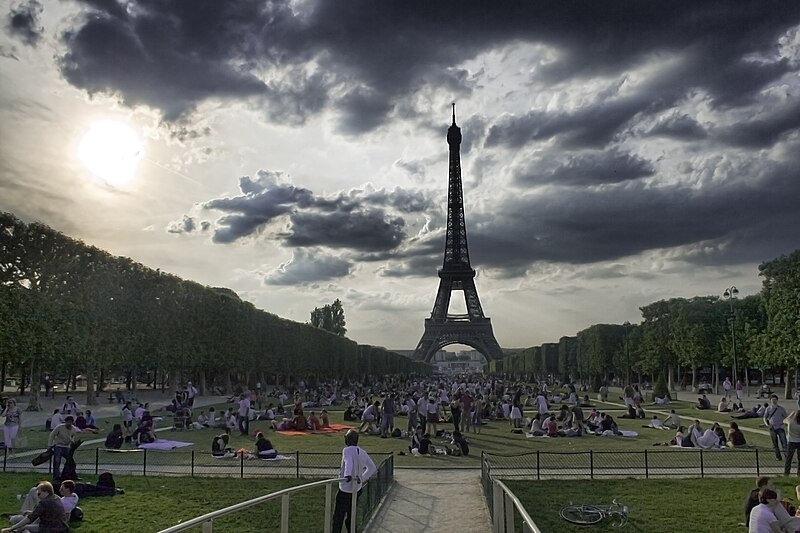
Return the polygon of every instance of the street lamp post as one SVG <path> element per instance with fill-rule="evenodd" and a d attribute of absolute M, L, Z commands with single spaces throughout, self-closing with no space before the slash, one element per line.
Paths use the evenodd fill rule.
<path fill-rule="evenodd" d="M 730 315 L 729 319 L 730 323 L 732 339 L 732 345 L 733 365 L 734 385 L 738 378 L 737 367 L 736 349 L 735 326 L 734 321 L 733 301 L 737 296 L 739 292 L 735 286 L 726 289 L 723 293 L 723 298 L 729 301 L 730 307 Z M 746 387 L 749 383 L 749 378 L 746 371 Z"/>
<path fill-rule="evenodd" d="M 627 320 L 624 324 L 625 332 L 625 347 L 627 368 L 626 371 L 626 384 L 629 385 L 631 384 L 631 368 L 630 361 L 629 340 L 628 333 L 630 324 Z"/>

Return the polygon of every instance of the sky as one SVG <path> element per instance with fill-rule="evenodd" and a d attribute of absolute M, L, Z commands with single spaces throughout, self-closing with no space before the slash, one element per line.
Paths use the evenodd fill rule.
<path fill-rule="evenodd" d="M 433 306 L 443 256 L 448 174 L 446 133 L 454 101 L 462 133 L 461 158 L 468 241 L 479 296 L 502 348 L 519 348 L 554 341 L 597 323 L 640 322 L 640 307 L 665 298 L 716 295 L 735 285 L 742 297 L 760 291 L 759 264 L 800 248 L 800 2 L 714 1 L 437 2 L 185 0 L 0 0 L 0 208 L 28 221 L 39 221 L 92 245 L 206 285 L 229 287 L 261 309 L 297 321 L 308 321 L 313 308 L 341 299 L 350 339 L 393 349 L 414 349 Z M 455 298 L 450 312 L 465 313 L 464 299 Z"/>

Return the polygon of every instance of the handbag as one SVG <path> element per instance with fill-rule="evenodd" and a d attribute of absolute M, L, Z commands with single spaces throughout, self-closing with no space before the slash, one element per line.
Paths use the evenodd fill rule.
<path fill-rule="evenodd" d="M 48 462 L 54 453 L 53 448 L 49 448 L 35 457 L 31 461 L 32 466 L 38 466 L 47 462 Z"/>

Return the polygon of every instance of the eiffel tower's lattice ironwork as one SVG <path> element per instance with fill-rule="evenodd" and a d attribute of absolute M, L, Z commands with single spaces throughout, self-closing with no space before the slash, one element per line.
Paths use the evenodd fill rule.
<path fill-rule="evenodd" d="M 503 353 L 494 335 L 490 319 L 485 316 L 479 299 L 474 280 L 476 272 L 471 266 L 468 249 L 462 187 L 460 157 L 461 132 L 455 121 L 455 104 L 453 104 L 453 121 L 447 132 L 447 140 L 449 147 L 449 180 L 446 237 L 443 266 L 438 272 L 440 282 L 436 298 L 430 318 L 426 319 L 424 332 L 415 350 L 414 357 L 429 362 L 435 353 L 445 346 L 458 343 L 469 345 L 484 355 L 489 360 L 501 358 Z M 463 291 L 467 314 L 448 314 L 453 291 Z"/>

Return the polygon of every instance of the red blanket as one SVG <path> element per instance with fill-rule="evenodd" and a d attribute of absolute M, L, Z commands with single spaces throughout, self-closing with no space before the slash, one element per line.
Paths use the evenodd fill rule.
<path fill-rule="evenodd" d="M 352 429 L 352 427 L 347 425 L 339 424 L 330 424 L 330 427 L 326 428 L 322 428 L 313 431 L 309 430 L 305 431 L 290 430 L 278 431 L 276 432 L 283 435 L 292 436 L 316 434 L 335 433 L 339 431 L 345 430 Z"/>

